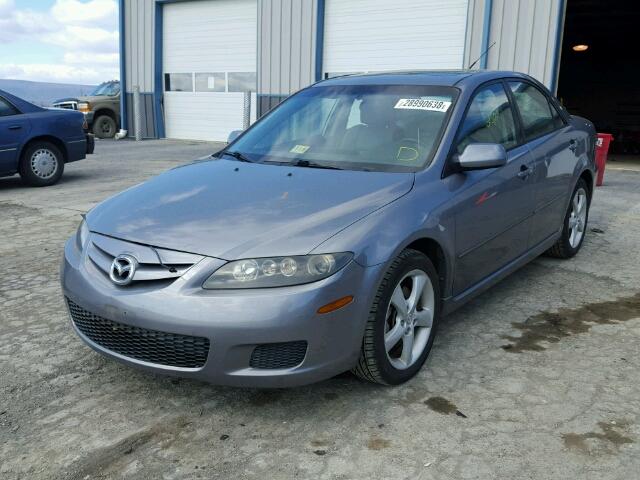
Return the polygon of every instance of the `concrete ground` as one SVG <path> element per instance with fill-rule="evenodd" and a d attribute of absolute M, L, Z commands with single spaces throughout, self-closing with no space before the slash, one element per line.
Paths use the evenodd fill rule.
<path fill-rule="evenodd" d="M 579 256 L 567 262 L 541 257 L 444 321 L 426 366 L 416 378 L 403 386 L 390 388 L 366 384 L 346 374 L 313 386 L 286 390 L 234 389 L 143 373 L 104 358 L 83 345 L 70 329 L 57 280 L 63 242 L 76 230 L 81 214 L 104 198 L 164 170 L 212 151 L 215 145 L 169 141 L 99 142 L 91 158 L 68 166 L 61 184 L 45 189 L 24 188 L 16 177 L 0 180 L 0 479 L 118 478 L 153 479 L 207 478 L 424 479 L 637 479 L 640 466 L 640 171 L 629 168 L 608 170 L 605 186 L 596 191 L 587 238 Z"/>

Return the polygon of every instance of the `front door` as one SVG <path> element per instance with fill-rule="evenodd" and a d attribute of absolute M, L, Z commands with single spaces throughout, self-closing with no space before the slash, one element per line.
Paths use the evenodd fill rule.
<path fill-rule="evenodd" d="M 30 129 L 30 123 L 26 116 L 18 111 L 15 107 L 2 97 L 0 97 L 0 174 L 12 173 L 17 171 L 18 157 L 18 150 Z"/>
<path fill-rule="evenodd" d="M 456 148 L 460 154 L 469 143 L 498 143 L 503 145 L 509 154 L 506 165 L 496 168 L 458 173 L 447 179 L 458 186 L 456 213 L 456 261 L 454 277 L 454 295 L 461 293 L 487 277 L 526 252 L 534 205 L 534 190 L 532 157 L 526 145 L 519 145 L 514 112 L 501 82 L 488 85 L 477 92 L 473 99 L 459 133 Z"/>

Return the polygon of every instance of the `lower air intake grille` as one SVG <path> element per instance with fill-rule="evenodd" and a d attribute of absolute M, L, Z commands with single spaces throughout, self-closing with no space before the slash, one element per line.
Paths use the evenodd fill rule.
<path fill-rule="evenodd" d="M 142 361 L 168 366 L 187 368 L 199 368 L 204 366 L 208 355 L 210 343 L 207 338 L 182 335 L 135 327 L 111 321 L 93 314 L 67 299 L 73 323 L 81 333 L 98 345 L 113 352 Z"/>
<path fill-rule="evenodd" d="M 253 350 L 250 361 L 250 366 L 254 368 L 265 369 L 278 369 L 295 367 L 301 363 L 306 355 L 307 345 L 307 341 L 292 341 L 294 342 L 274 343 L 259 345 Z"/>

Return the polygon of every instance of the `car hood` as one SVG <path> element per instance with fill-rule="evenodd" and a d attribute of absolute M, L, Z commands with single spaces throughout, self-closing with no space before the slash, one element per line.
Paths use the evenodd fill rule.
<path fill-rule="evenodd" d="M 71 97 L 59 99 L 52 103 L 55 104 L 72 101 L 79 102 L 97 103 L 102 101 L 111 99 L 116 97 L 112 96 L 100 95 L 102 96 L 85 96 Z"/>
<path fill-rule="evenodd" d="M 252 257 L 300 255 L 306 254 L 328 238 L 356 221 L 407 193 L 412 187 L 415 174 L 316 169 L 212 159 L 176 168 L 121 193 L 100 204 L 88 214 L 87 221 L 91 231 L 134 242 L 210 256 L 229 260 Z"/>

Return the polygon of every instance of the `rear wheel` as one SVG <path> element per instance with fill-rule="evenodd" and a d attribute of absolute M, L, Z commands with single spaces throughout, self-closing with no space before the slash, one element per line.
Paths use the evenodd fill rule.
<path fill-rule="evenodd" d="M 105 115 L 99 115 L 94 121 L 92 129 L 93 132 L 97 137 L 102 139 L 107 138 L 112 138 L 116 133 L 116 128 L 117 128 L 115 120 L 109 116 Z"/>
<path fill-rule="evenodd" d="M 582 245 L 586 231 L 587 226 L 590 201 L 589 191 L 586 182 L 580 178 L 575 188 L 564 221 L 562 233 L 560 237 L 554 245 L 547 251 L 548 255 L 558 258 L 570 258 L 577 254 Z"/>
<path fill-rule="evenodd" d="M 372 382 L 393 385 L 402 383 L 413 377 L 423 365 L 431 349 L 440 312 L 440 292 L 438 275 L 429 258 L 420 252 L 408 249 L 402 252 L 394 261 L 387 272 L 379 288 L 370 312 L 366 327 L 361 350 L 361 355 L 357 365 L 352 371 L 359 377 Z"/>
<path fill-rule="evenodd" d="M 58 182 L 62 175 L 64 170 L 64 158 L 61 152 L 54 144 L 44 141 L 37 141 L 26 148 L 22 155 L 19 168 L 19 172 L 24 182 L 32 186 L 40 187 L 52 185 Z"/>

